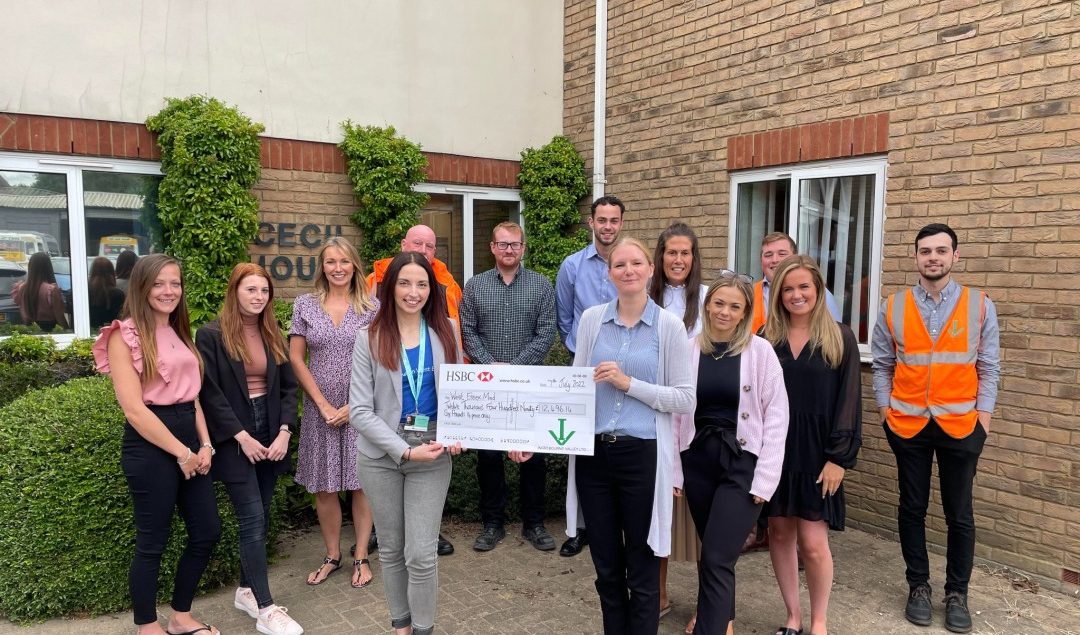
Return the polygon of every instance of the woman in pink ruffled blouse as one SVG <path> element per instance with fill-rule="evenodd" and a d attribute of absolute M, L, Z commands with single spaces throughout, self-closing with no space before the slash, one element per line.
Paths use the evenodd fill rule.
<path fill-rule="evenodd" d="M 123 311 L 124 319 L 103 328 L 93 348 L 97 369 L 112 376 L 117 398 L 127 420 L 123 437 L 121 462 L 132 496 L 136 533 L 135 550 L 129 574 L 129 585 L 134 611 L 134 620 L 140 635 L 189 634 L 221 635 L 216 629 L 193 618 L 190 612 L 195 590 L 220 534 L 220 523 L 209 473 L 214 452 L 203 413 L 196 399 L 201 387 L 202 363 L 192 339 L 179 262 L 167 255 L 156 254 L 140 259 L 133 269 Z M 177 567 L 171 604 L 173 611 L 165 631 L 157 621 L 156 601 L 161 557 L 168 540 L 173 512 L 177 505 L 187 528 L 188 542 Z"/>

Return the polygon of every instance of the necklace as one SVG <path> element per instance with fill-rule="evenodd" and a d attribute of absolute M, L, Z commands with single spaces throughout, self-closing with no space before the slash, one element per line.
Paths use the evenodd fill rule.
<path fill-rule="evenodd" d="M 714 352 L 718 345 L 723 345 L 724 349 L 717 354 L 716 352 L 710 353 L 710 356 L 715 360 L 713 361 L 718 361 L 723 358 L 727 355 L 729 351 L 727 342 L 714 342 Z"/>

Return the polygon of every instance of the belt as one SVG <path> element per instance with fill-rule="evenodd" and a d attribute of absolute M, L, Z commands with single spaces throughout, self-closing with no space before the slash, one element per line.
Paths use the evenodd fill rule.
<path fill-rule="evenodd" d="M 629 435 L 604 432 L 606 433 L 598 433 L 595 435 L 596 441 L 600 443 L 611 444 L 631 442 L 640 442 L 649 441 L 653 439 L 643 439 Z"/>

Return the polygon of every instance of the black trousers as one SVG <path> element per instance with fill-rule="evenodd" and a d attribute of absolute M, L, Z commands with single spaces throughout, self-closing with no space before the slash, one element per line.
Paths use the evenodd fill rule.
<path fill-rule="evenodd" d="M 620 437 L 614 442 L 604 442 L 598 434 L 595 441 L 594 456 L 576 456 L 576 483 L 580 504 L 589 532 L 590 553 L 597 575 L 596 586 L 602 610 L 605 635 L 656 635 L 659 624 L 659 560 L 647 543 L 652 515 L 657 461 L 655 440 Z"/>
<path fill-rule="evenodd" d="M 480 494 L 479 506 L 483 523 L 504 526 L 506 518 L 505 512 L 508 498 L 508 490 L 504 473 L 505 452 L 479 449 L 476 468 Z M 545 455 L 537 452 L 531 459 L 519 464 L 519 482 L 520 502 L 523 526 L 530 527 L 543 523 L 545 515 L 545 498 L 546 466 Z"/>
<path fill-rule="evenodd" d="M 156 601 L 161 557 L 168 541 L 174 508 L 178 507 L 186 526 L 188 542 L 177 567 L 171 606 L 177 612 L 188 612 L 199 581 L 209 561 L 212 549 L 220 537 L 221 529 L 210 475 L 198 475 L 185 480 L 173 456 L 142 438 L 131 425 L 127 423 L 123 438 L 121 464 L 132 495 L 136 533 L 135 551 L 129 572 L 129 590 L 132 598 L 135 625 L 157 622 Z M 195 412 L 193 402 L 169 406 L 149 406 L 178 440 L 195 452 L 199 444 L 195 426 Z"/>
<path fill-rule="evenodd" d="M 699 584 L 697 618 L 695 633 L 709 635 L 724 633 L 728 622 L 735 619 L 735 566 L 748 533 L 757 520 L 762 506 L 754 503 L 750 490 L 756 464 L 756 455 L 740 450 L 733 431 L 713 429 L 706 433 L 699 432 L 689 448 L 681 454 L 684 477 L 684 490 L 690 512 L 702 543 L 699 565 Z"/>
<path fill-rule="evenodd" d="M 986 431 L 979 423 L 968 437 L 957 439 L 948 435 L 932 419 L 920 432 L 910 439 L 899 437 L 885 425 L 885 434 L 896 459 L 899 485 L 898 528 L 902 551 L 906 566 L 906 576 L 909 587 L 929 583 L 929 563 L 926 544 L 925 519 L 929 503 L 933 458 L 937 456 L 942 506 L 947 526 L 947 559 L 945 591 L 966 594 L 973 565 L 975 542 L 975 528 L 973 512 L 973 483 L 978 461 L 986 439 Z"/>

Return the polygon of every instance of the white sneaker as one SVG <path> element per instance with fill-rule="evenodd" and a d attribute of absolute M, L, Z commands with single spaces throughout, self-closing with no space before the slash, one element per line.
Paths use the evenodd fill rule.
<path fill-rule="evenodd" d="M 257 602 L 250 588 L 244 587 L 238 587 L 234 596 L 234 607 L 246 613 L 253 619 L 258 619 L 259 612 Z"/>
<path fill-rule="evenodd" d="M 287 608 L 280 606 L 272 605 L 264 615 L 261 613 L 257 619 L 256 626 L 258 631 L 267 635 L 300 635 L 305 631 L 297 622 L 287 615 Z"/>

